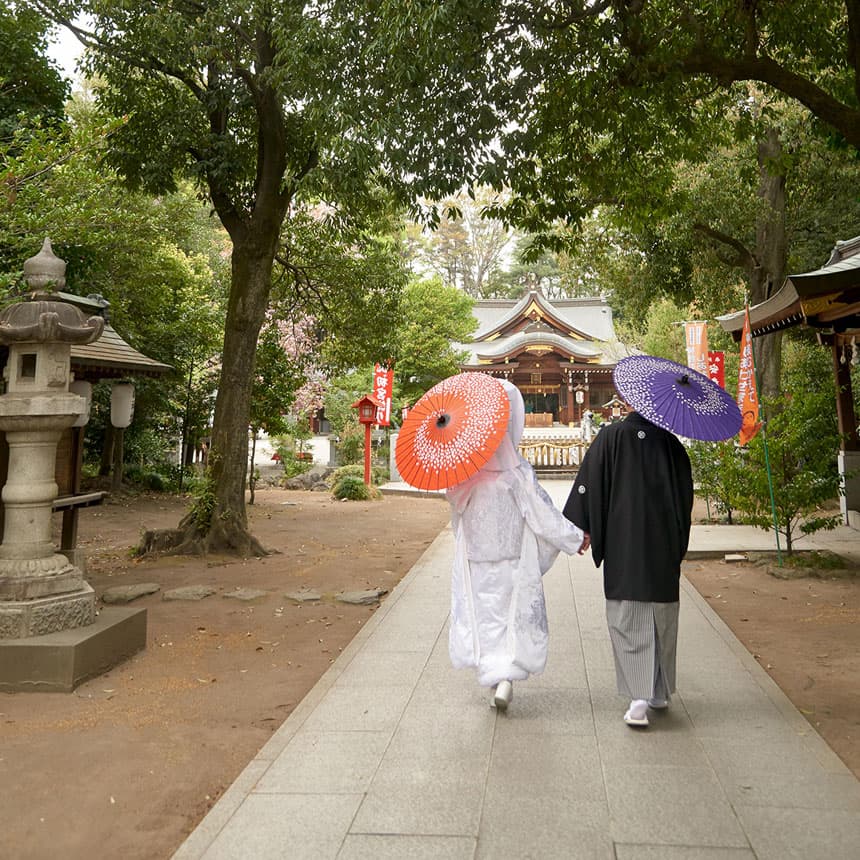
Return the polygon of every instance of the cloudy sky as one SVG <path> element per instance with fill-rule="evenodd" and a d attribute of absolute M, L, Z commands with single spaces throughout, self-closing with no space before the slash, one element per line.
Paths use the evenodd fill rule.
<path fill-rule="evenodd" d="M 67 78 L 74 79 L 75 73 L 75 63 L 81 52 L 82 48 L 77 39 L 64 29 L 60 29 L 50 43 L 48 52 L 49 56 L 53 59 Z"/>

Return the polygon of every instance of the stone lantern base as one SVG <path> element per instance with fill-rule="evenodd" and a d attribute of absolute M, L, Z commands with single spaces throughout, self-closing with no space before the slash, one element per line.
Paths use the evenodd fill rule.
<path fill-rule="evenodd" d="M 107 607 L 102 609 L 91 624 L 48 634 L 0 641 L 0 692 L 71 692 L 84 681 L 102 674 L 146 647 L 147 613 L 146 608 Z"/>
<path fill-rule="evenodd" d="M 21 600 L 0 600 L 0 640 L 39 636 L 64 630 L 87 626 L 95 621 L 95 595 L 91 586 L 82 580 L 80 588 L 73 592 Z"/>

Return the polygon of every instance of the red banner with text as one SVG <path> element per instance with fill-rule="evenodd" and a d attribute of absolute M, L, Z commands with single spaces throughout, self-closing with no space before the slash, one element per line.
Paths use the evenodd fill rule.
<path fill-rule="evenodd" d="M 374 367 L 373 388 L 373 395 L 382 404 L 377 410 L 377 419 L 375 423 L 379 426 L 389 426 L 390 422 L 393 384 L 393 369 L 387 365 L 381 365 L 377 363 Z"/>
<path fill-rule="evenodd" d="M 725 389 L 725 352 L 721 351 L 708 351 L 708 367 L 707 374 L 710 379 Z"/>

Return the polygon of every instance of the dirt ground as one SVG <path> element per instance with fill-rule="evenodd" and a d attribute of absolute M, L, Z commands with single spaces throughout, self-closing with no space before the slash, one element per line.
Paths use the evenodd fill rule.
<path fill-rule="evenodd" d="M 752 562 L 690 561 L 684 563 L 683 571 L 691 582 L 793 703 L 856 776 L 860 779 L 860 574 L 851 577 L 780 579 Z"/>
<path fill-rule="evenodd" d="M 3 824 L 0 858 L 34 860 L 114 857 L 162 860 L 171 854 L 330 665 L 375 608 L 335 603 L 332 595 L 343 590 L 393 588 L 448 521 L 448 507 L 443 500 L 390 496 L 375 502 L 336 502 L 323 493 L 262 489 L 249 511 L 253 532 L 278 553 L 259 560 L 173 558 L 133 559 L 130 552 L 144 529 L 176 526 L 185 506 L 180 500 L 156 495 L 128 497 L 81 512 L 80 543 L 88 553 L 87 579 L 99 595 L 113 585 L 156 581 L 162 590 L 132 603 L 148 609 L 147 649 L 107 674 L 83 684 L 72 694 L 0 694 L 0 802 Z M 860 578 L 778 580 L 755 566 L 698 561 L 685 563 L 686 575 L 850 768 L 860 775 Z M 199 602 L 163 601 L 163 591 L 186 585 L 210 585 L 218 593 Z M 283 596 L 306 587 L 324 595 L 317 605 L 297 605 Z M 224 596 L 239 587 L 264 589 L 267 594 L 248 603 Z"/>
<path fill-rule="evenodd" d="M 389 496 L 375 502 L 337 502 L 324 493 L 258 489 L 254 506 L 248 508 L 253 533 L 279 554 L 249 561 L 167 557 L 137 560 L 129 554 L 144 529 L 175 527 L 186 507 L 180 500 L 159 496 L 137 496 L 81 511 L 79 543 L 89 554 L 86 578 L 99 596 L 109 587 L 129 583 L 159 582 L 161 591 L 131 603 L 148 608 L 147 650 L 71 693 L 0 694 L 0 806 L 3 824 L 0 857 L 10 860 L 120 858 L 167 859 L 337 657 L 375 608 L 334 602 L 337 592 L 375 588 L 391 590 L 448 522 L 448 506 L 443 499 Z M 164 601 L 162 592 L 185 585 L 209 585 L 219 592 L 200 601 Z M 283 595 L 305 588 L 319 592 L 324 599 L 316 604 L 294 604 Z M 222 596 L 240 587 L 267 590 L 267 595 L 248 602 Z"/>

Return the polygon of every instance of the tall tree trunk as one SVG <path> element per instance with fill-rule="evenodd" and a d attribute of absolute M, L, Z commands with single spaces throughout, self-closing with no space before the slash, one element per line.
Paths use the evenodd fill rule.
<path fill-rule="evenodd" d="M 274 256 L 279 234 L 277 228 L 269 231 L 269 241 L 261 241 L 257 231 L 249 231 L 234 238 L 232 257 L 232 282 L 226 318 L 222 362 L 207 469 L 209 496 L 205 504 L 196 503 L 177 528 L 166 532 L 148 532 L 144 538 L 139 552 L 162 551 L 181 553 L 227 552 L 245 556 L 264 556 L 269 552 L 248 530 L 245 495 L 248 460 L 248 432 L 257 340 L 268 305 Z"/>
<path fill-rule="evenodd" d="M 756 231 L 756 244 L 755 257 L 757 264 L 750 275 L 750 304 L 756 304 L 769 298 L 780 289 L 786 277 L 787 245 L 785 214 L 785 169 L 783 165 L 783 150 L 777 129 L 769 128 L 758 146 L 759 182 L 758 196 L 761 203 Z M 775 397 L 781 389 L 782 332 L 777 332 L 754 339 L 754 346 L 762 396 Z"/>
<path fill-rule="evenodd" d="M 124 428 L 114 428 L 113 439 L 113 452 L 112 481 L 111 486 L 112 492 L 117 493 L 121 490 L 124 470 Z"/>
<path fill-rule="evenodd" d="M 221 375 L 216 401 L 208 471 L 214 487 L 215 503 L 210 522 L 197 524 L 207 528 L 204 543 L 205 549 L 234 551 L 244 555 L 265 555 L 267 550 L 248 532 L 245 494 L 248 460 L 248 431 L 257 339 L 265 317 L 271 285 L 271 277 L 275 248 L 275 242 L 261 247 L 253 239 L 247 243 L 234 244 L 232 259 L 232 286 L 226 320 Z"/>

